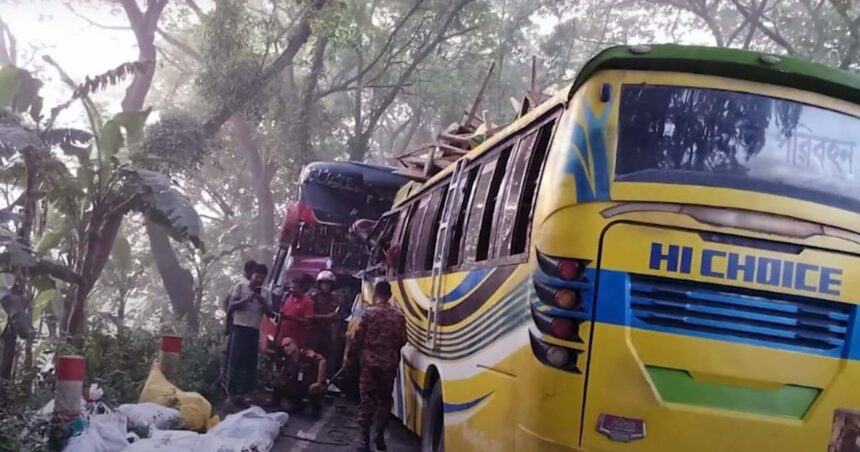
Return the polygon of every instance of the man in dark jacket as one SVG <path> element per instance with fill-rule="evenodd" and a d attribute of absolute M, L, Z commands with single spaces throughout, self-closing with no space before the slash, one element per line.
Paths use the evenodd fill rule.
<path fill-rule="evenodd" d="M 374 288 L 374 305 L 366 310 L 350 343 L 350 354 L 358 357 L 360 368 L 360 396 L 359 419 L 362 435 L 361 451 L 369 451 L 369 440 L 371 424 L 376 420 L 376 446 L 378 450 L 386 450 L 384 434 L 390 415 L 393 385 L 400 359 L 400 352 L 406 341 L 406 332 L 405 319 L 401 312 L 391 304 L 391 286 L 386 282 L 379 282 Z M 350 366 L 348 361 L 345 366 Z"/>

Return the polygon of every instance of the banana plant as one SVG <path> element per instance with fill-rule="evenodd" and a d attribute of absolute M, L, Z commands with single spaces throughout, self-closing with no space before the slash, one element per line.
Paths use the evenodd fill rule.
<path fill-rule="evenodd" d="M 88 91 L 75 86 L 75 99 L 83 104 L 91 130 L 86 132 L 52 128 L 58 114 L 56 109 L 52 111 L 49 129 L 22 135 L 18 129 L 5 140 L 0 139 L 0 158 L 5 149 L 23 145 L 58 148 L 63 155 L 50 154 L 50 162 L 44 165 L 41 191 L 47 204 L 47 219 L 43 234 L 32 251 L 36 259 L 63 259 L 73 274 L 79 276 L 74 284 L 70 284 L 64 297 L 60 329 L 71 335 L 81 334 L 85 327 L 87 298 L 106 265 L 125 215 L 136 212 L 163 226 L 178 240 L 187 240 L 201 248 L 202 223 L 191 202 L 166 175 L 144 168 L 150 158 L 140 147 L 149 110 L 119 113 L 105 121 L 91 99 Z M 11 107 L 18 97 L 14 90 L 3 86 L 5 79 L 0 75 L 0 108 L 5 99 Z M 11 178 L 21 168 L 13 163 L 0 168 L 0 178 Z M 74 86 L 70 78 L 61 71 L 61 78 Z M 41 301 L 57 294 L 48 294 Z"/>

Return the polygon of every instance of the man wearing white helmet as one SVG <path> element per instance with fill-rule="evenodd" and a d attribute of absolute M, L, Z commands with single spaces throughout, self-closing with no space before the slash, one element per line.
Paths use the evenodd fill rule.
<path fill-rule="evenodd" d="M 316 277 L 316 288 L 309 294 L 314 303 L 314 322 L 312 328 L 312 343 L 315 350 L 332 363 L 336 354 L 334 349 L 337 343 L 337 333 L 338 309 L 339 305 L 334 292 L 337 277 L 331 270 L 322 270 Z M 333 365 L 330 369 L 337 369 Z"/>

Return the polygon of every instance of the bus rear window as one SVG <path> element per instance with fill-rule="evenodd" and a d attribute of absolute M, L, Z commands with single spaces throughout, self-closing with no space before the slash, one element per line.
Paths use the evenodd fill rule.
<path fill-rule="evenodd" d="M 860 211 L 860 182 L 854 150 L 860 142 L 860 121 L 857 117 L 797 102 L 746 93 L 713 89 L 652 85 L 624 85 L 621 92 L 616 177 L 618 181 L 670 183 L 731 188 L 769 193 Z"/>

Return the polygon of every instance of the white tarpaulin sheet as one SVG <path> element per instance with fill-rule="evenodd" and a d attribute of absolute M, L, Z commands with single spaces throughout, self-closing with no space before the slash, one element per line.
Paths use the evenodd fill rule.
<path fill-rule="evenodd" d="M 138 441 L 126 448 L 123 452 L 194 452 L 201 451 L 224 452 L 244 452 L 252 450 L 262 452 L 270 451 L 282 427 L 287 423 L 289 416 L 284 412 L 266 413 L 262 408 L 252 407 L 241 412 L 229 416 L 208 432 L 204 434 L 186 431 L 153 431 L 151 438 Z"/>

